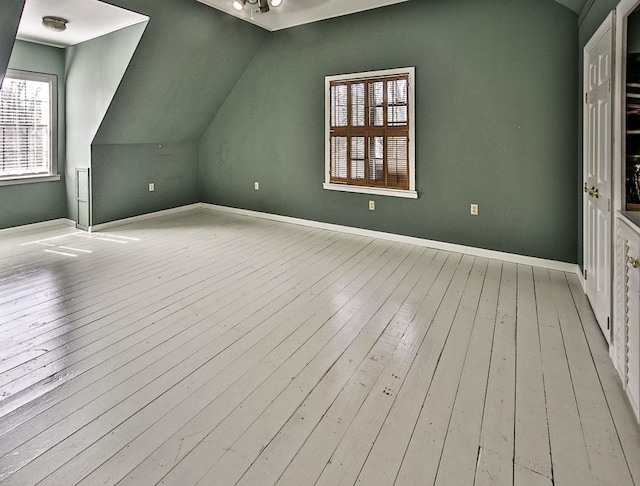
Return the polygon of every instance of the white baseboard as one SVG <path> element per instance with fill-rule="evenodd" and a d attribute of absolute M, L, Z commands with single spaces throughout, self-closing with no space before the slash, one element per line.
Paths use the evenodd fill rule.
<path fill-rule="evenodd" d="M 158 217 L 177 213 L 200 208 L 202 203 L 196 203 L 192 204 L 158 211 L 137 216 L 117 220 L 90 226 L 88 230 L 90 232 L 99 231 L 113 227 L 151 219 Z"/>
<path fill-rule="evenodd" d="M 196 203 L 188 205 L 95 225 L 89 228 L 90 232 L 103 230 L 113 227 L 200 208 L 271 220 L 322 229 L 410 244 L 441 250 L 532 266 L 576 274 L 584 290 L 584 281 L 579 265 L 564 262 L 520 255 L 516 254 L 461 245 L 414 237 L 321 222 L 279 215 L 206 203 Z"/>
<path fill-rule="evenodd" d="M 42 222 L 29 224 L 13 227 L 2 229 L 0 229 L 0 234 L 4 234 L 15 233 L 24 231 L 28 231 L 37 230 L 60 225 L 75 227 L 75 221 L 65 218 L 56 219 Z"/>
<path fill-rule="evenodd" d="M 248 216 L 328 230 L 410 244 L 441 250 L 515 263 L 572 273 L 581 277 L 581 271 L 578 265 L 569 263 L 503 252 L 419 238 L 333 224 L 278 215 L 205 203 L 199 203 L 197 206 L 214 210 Z M 582 277 L 581 282 L 583 286 Z"/>
<path fill-rule="evenodd" d="M 577 264 L 576 266 L 576 275 L 583 291 L 586 295 L 586 281 L 582 272 L 579 266 Z"/>

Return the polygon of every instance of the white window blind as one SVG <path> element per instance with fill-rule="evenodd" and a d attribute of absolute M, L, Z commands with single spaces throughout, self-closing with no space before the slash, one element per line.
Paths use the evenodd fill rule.
<path fill-rule="evenodd" d="M 49 175 L 55 173 L 55 139 L 56 135 L 55 124 L 56 103 L 55 76 L 46 74 L 9 70 L 4 78 L 0 92 L 0 178 L 16 178 Z"/>

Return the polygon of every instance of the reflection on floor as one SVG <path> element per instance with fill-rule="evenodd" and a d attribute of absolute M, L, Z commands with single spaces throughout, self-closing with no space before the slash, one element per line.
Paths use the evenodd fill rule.
<path fill-rule="evenodd" d="M 282 485 L 553 484 L 640 484 L 640 435 L 609 359 L 605 345 L 575 275 L 385 241 L 204 210 L 193 210 L 89 234 L 63 227 L 0 234 L 0 480 L 9 485 L 132 484 Z"/>

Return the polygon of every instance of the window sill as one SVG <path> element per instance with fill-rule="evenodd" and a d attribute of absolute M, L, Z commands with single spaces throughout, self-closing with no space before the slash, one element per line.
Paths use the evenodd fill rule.
<path fill-rule="evenodd" d="M 0 186 L 24 184 L 43 182 L 48 182 L 59 181 L 61 178 L 59 174 L 57 175 L 47 175 L 29 176 L 10 178 L 0 178 Z"/>
<path fill-rule="evenodd" d="M 378 188 L 366 186 L 362 186 L 328 183 L 324 183 L 322 187 L 326 190 L 329 190 L 367 194 L 414 199 L 418 199 L 418 195 L 417 191 L 383 188 Z"/>

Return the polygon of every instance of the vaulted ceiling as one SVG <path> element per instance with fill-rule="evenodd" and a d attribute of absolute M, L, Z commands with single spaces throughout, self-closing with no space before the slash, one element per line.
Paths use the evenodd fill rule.
<path fill-rule="evenodd" d="M 129 72 L 123 80 L 121 93 L 116 96 L 98 136 L 101 143 L 125 142 L 147 142 L 155 140 L 194 140 L 198 138 L 260 46 L 266 32 L 246 24 L 240 24 L 195 0 L 107 0 L 111 5 L 148 15 L 152 20 L 133 60 Z M 554 0 L 579 15 L 588 0 Z M 0 52 L 0 73 L 4 73 L 12 44 L 12 38 L 7 38 Z M 118 121 L 132 117 L 138 118 L 139 133 L 134 133 Z M 16 10 L 11 19 L 16 25 L 22 8 L 22 0 L 10 0 L 8 4 L 15 4 Z M 377 8 L 384 0 L 358 0 L 360 7 Z M 217 49 L 200 49 L 202 45 L 217 46 Z M 180 102 L 175 101 L 175 92 L 182 93 Z M 334 0 L 313 0 L 326 5 Z M 190 113 L 186 117 L 176 116 L 175 112 Z M 146 106 L 144 110 L 131 109 L 140 104 Z M 385 0 L 390 4 L 409 0 Z M 3 31 L 16 31 L 9 24 Z M 185 56 L 183 52 L 193 52 L 192 56 Z M 149 82 L 159 78 L 163 82 Z M 420 3 L 426 0 L 413 0 Z"/>
<path fill-rule="evenodd" d="M 351 0 L 347 2 L 343 0 L 285 0 L 280 7 L 272 8 L 268 15 L 257 13 L 257 6 L 252 6 L 249 1 L 241 11 L 234 9 L 232 0 L 197 0 L 200 2 L 270 31 L 276 31 L 299 25 L 353 13 L 392 4 L 404 2 L 410 0 Z M 554 0 L 579 15 L 588 0 Z"/>

